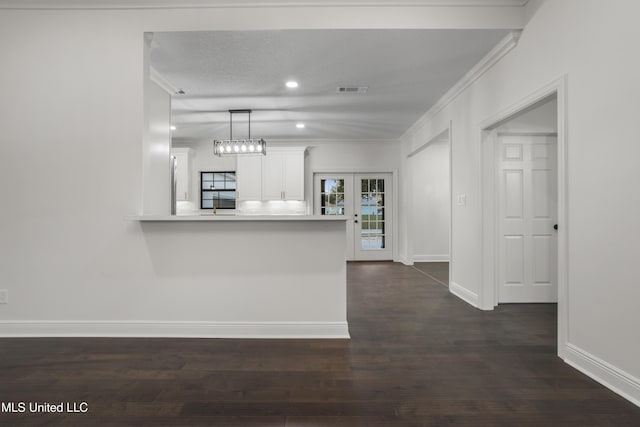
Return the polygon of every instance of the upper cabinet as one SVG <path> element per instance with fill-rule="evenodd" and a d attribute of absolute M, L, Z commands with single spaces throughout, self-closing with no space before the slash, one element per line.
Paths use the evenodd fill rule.
<path fill-rule="evenodd" d="M 191 174 L 192 150 L 189 148 L 173 148 L 170 153 L 175 157 L 177 162 L 176 177 L 176 201 L 188 201 L 193 199 L 191 180 Z"/>
<path fill-rule="evenodd" d="M 273 148 L 268 148 L 266 156 L 262 156 L 262 200 L 304 200 L 304 154 L 307 147 L 277 147 Z"/>
<path fill-rule="evenodd" d="M 241 201 L 252 200 L 262 200 L 262 156 L 245 156 L 239 155 L 237 158 L 236 171 L 237 189 L 236 198 Z"/>

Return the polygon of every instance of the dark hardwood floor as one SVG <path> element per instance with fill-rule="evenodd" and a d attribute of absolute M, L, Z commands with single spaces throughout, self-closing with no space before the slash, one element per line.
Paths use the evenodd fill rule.
<path fill-rule="evenodd" d="M 418 270 L 431 279 L 442 284 L 443 285 L 448 287 L 449 271 L 449 262 L 416 262 L 413 267 Z"/>
<path fill-rule="evenodd" d="M 88 402 L 88 413 L 60 414 L 0 413 L 0 426 L 44 425 L 289 426 L 406 426 L 640 426 L 640 409 L 562 362 L 556 355 L 556 307 L 552 305 L 505 305 L 492 312 L 480 312 L 448 293 L 446 287 L 414 268 L 392 263 L 351 263 L 348 268 L 348 291 L 351 340 L 231 340 L 191 339 L 0 339 L 0 402 Z M 434 278 L 443 272 L 431 271 Z"/>

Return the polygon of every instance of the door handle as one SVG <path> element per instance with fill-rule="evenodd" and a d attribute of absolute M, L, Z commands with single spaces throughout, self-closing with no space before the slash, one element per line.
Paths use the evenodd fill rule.
<path fill-rule="evenodd" d="M 553 228 L 555 229 L 553 230 L 558 230 L 558 224 L 554 224 Z"/>

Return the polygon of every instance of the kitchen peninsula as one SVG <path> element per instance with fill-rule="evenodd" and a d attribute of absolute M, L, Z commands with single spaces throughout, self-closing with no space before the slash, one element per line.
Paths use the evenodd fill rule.
<path fill-rule="evenodd" d="M 133 218 L 140 221 L 155 272 L 161 281 L 172 281 L 172 287 L 181 294 L 180 300 L 189 307 L 188 318 L 181 318 L 189 328 L 196 326 L 188 335 L 200 337 L 227 338 L 349 338 L 346 314 L 346 272 L 345 249 L 346 217 L 301 215 L 253 215 L 197 214 L 193 215 L 140 216 Z M 188 278 L 187 283 L 181 283 L 175 278 Z M 174 309 L 182 314 L 186 310 Z"/>

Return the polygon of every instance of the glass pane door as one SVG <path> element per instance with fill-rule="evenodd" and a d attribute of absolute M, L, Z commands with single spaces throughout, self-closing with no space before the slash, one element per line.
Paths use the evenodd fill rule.
<path fill-rule="evenodd" d="M 355 245 L 355 251 L 356 259 L 369 260 L 383 260 L 392 259 L 391 218 L 390 204 L 392 200 L 391 195 L 391 174 L 356 174 L 356 186 L 358 193 L 356 199 L 358 203 L 355 214 L 357 220 L 355 234 L 357 238 Z"/>
<path fill-rule="evenodd" d="M 361 203 L 360 208 L 362 225 L 361 226 L 361 250 L 376 250 L 385 248 L 385 202 L 384 179 L 368 178 L 360 178 L 361 188 Z"/>
<path fill-rule="evenodd" d="M 392 205 L 391 183 L 392 173 L 368 174 L 345 173 L 339 174 L 324 174 L 314 174 L 314 214 L 319 215 L 346 216 L 346 260 L 393 260 L 392 247 Z"/>
<path fill-rule="evenodd" d="M 353 174 L 332 174 L 314 174 L 314 214 L 319 215 L 344 216 L 349 217 L 346 221 L 346 235 L 345 256 L 347 260 L 354 260 L 354 221 L 353 217 L 354 207 L 354 199 Z"/>
<path fill-rule="evenodd" d="M 321 178 L 320 185 L 320 195 L 321 215 L 345 215 L 345 195 L 344 191 L 345 185 L 345 179 L 335 178 Z"/>

